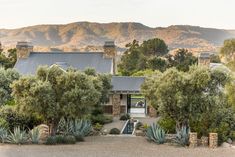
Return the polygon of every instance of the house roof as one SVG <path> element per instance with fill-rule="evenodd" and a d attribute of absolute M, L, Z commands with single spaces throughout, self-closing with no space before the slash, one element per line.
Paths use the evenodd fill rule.
<path fill-rule="evenodd" d="M 139 93 L 141 89 L 141 85 L 144 83 L 145 77 L 137 77 L 121 76 L 113 76 L 111 81 L 112 87 L 113 85 L 112 92 L 119 93 Z"/>
<path fill-rule="evenodd" d="M 48 66 L 57 65 L 64 69 L 65 70 L 70 67 L 73 68 L 81 70 L 85 70 L 87 68 L 93 68 L 99 73 L 112 73 L 112 59 L 106 58 L 103 57 L 103 53 L 101 52 L 64 52 L 31 52 L 28 58 L 24 59 L 18 59 L 16 63 L 14 68 L 20 73 L 25 75 L 30 74 L 35 74 L 37 70 L 38 67 L 41 66 L 47 65 Z"/>

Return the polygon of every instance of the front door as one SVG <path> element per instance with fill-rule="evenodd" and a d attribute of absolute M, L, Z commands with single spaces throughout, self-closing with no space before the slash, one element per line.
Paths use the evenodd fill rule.
<path fill-rule="evenodd" d="M 127 113 L 128 113 L 133 117 L 145 117 L 146 115 L 146 102 L 145 98 L 141 95 L 128 95 L 127 100 Z"/>

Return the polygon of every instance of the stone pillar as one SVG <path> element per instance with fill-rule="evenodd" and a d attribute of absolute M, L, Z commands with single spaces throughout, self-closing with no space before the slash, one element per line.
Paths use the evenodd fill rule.
<path fill-rule="evenodd" d="M 208 146 L 208 137 L 204 136 L 202 136 L 201 139 L 201 145 L 205 147 Z"/>
<path fill-rule="evenodd" d="M 193 133 L 189 133 L 189 147 L 193 147 L 191 148 L 197 147 L 198 140 L 197 139 L 197 133 L 195 132 L 191 132 Z"/>
<path fill-rule="evenodd" d="M 120 114 L 120 109 L 121 105 L 120 94 L 113 94 L 112 99 L 113 99 L 112 103 L 113 102 L 112 106 L 113 104 L 113 115 L 115 116 L 119 116 Z"/>
<path fill-rule="evenodd" d="M 157 116 L 157 112 L 155 108 L 150 105 L 149 108 L 149 116 L 152 117 L 156 117 Z"/>
<path fill-rule="evenodd" d="M 210 133 L 209 136 L 209 148 L 216 148 L 218 145 L 218 134 L 216 133 Z"/>

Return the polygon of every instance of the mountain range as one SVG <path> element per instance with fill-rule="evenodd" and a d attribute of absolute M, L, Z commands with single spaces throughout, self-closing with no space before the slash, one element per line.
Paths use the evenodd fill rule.
<path fill-rule="evenodd" d="M 60 50 L 68 51 L 83 50 L 98 50 L 101 48 L 105 41 L 114 40 L 116 44 L 120 49 L 120 50 L 124 50 L 126 44 L 131 42 L 135 39 L 141 42 L 152 38 L 161 38 L 168 44 L 170 51 L 179 48 L 187 48 L 196 51 L 215 51 L 222 45 L 224 40 L 231 38 L 235 38 L 235 30 L 230 30 L 210 28 L 205 28 L 197 26 L 181 25 L 175 25 L 167 27 L 160 27 L 152 28 L 144 25 L 140 23 L 126 22 L 120 23 L 101 23 L 81 22 L 77 22 L 63 25 L 38 25 L 15 29 L 0 29 L 0 40 L 2 44 L 8 47 L 14 46 L 17 41 L 29 41 L 33 43 L 39 50 L 43 50 L 47 51 L 52 48 Z"/>

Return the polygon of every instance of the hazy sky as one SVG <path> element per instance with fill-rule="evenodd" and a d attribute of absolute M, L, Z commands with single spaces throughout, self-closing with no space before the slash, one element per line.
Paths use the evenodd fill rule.
<path fill-rule="evenodd" d="M 62 24 L 81 21 L 102 22 L 140 22 L 148 26 L 154 27 L 174 25 L 181 24 L 194 25 L 206 27 L 222 28 L 231 29 L 235 29 L 235 0 L 0 0 L 0 28 L 14 28 L 39 24 Z"/>

